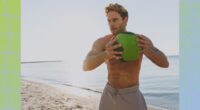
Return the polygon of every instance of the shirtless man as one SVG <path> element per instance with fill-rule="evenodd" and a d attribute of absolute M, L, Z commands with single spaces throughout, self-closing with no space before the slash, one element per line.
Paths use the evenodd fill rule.
<path fill-rule="evenodd" d="M 169 65 L 167 58 L 161 51 L 154 46 L 150 39 L 145 36 L 140 34 L 136 34 L 138 43 L 138 46 L 142 48 L 142 51 L 140 52 L 140 56 L 137 60 L 124 62 L 120 60 L 122 56 L 121 57 L 122 52 L 113 50 L 122 46 L 119 44 L 114 44 L 116 40 L 115 36 L 121 32 L 126 32 L 126 25 L 128 21 L 128 13 L 126 9 L 122 6 L 116 3 L 114 4 L 109 4 L 105 9 L 106 14 L 109 26 L 112 34 L 110 34 L 96 40 L 93 45 L 91 51 L 87 55 L 84 61 L 83 66 L 83 71 L 88 71 L 92 70 L 96 68 L 105 62 L 107 64 L 108 76 L 108 81 L 104 89 L 99 106 L 99 110 L 147 110 L 146 103 L 142 94 L 139 89 L 139 76 L 143 54 L 152 61 L 152 62 L 160 67 L 167 68 Z"/>

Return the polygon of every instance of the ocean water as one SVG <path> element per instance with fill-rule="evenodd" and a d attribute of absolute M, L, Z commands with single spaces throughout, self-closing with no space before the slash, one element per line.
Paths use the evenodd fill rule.
<path fill-rule="evenodd" d="M 80 66 L 74 66 L 68 62 L 66 61 L 56 61 L 50 62 L 46 61 L 48 62 L 30 62 L 22 63 L 21 67 L 21 75 L 23 79 L 26 79 L 40 82 L 47 83 L 65 85 L 69 85 L 80 88 L 85 89 L 99 93 L 102 92 L 105 85 L 107 81 L 107 76 L 106 65 L 104 64 L 99 67 L 93 71 L 88 72 L 84 72 L 82 71 Z M 169 68 L 161 68 L 152 63 L 149 59 L 145 58 L 143 60 L 140 75 L 140 89 L 144 95 L 147 104 L 153 105 L 164 109 L 171 110 L 178 110 L 179 108 L 179 56 L 168 56 L 168 59 L 170 64 Z"/>

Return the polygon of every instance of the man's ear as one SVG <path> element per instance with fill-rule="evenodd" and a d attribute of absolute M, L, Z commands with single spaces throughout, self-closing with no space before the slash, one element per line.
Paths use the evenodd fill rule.
<path fill-rule="evenodd" d="M 128 17 L 125 17 L 123 21 L 127 24 L 128 20 Z"/>

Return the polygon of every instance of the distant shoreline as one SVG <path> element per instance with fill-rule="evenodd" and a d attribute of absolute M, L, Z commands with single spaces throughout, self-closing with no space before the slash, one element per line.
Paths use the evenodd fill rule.
<path fill-rule="evenodd" d="M 22 64 L 27 63 L 41 63 L 54 62 L 63 62 L 63 60 L 51 60 L 49 61 L 29 61 L 21 62 Z"/>
<path fill-rule="evenodd" d="M 64 60 L 46 60 L 42 61 L 43 60 L 39 61 L 22 61 L 21 64 L 30 63 L 42 63 L 55 62 L 64 62 Z M 174 57 L 179 57 L 179 55 L 168 55 L 166 56 L 171 58 Z M 145 56 L 144 58 L 146 58 Z"/>

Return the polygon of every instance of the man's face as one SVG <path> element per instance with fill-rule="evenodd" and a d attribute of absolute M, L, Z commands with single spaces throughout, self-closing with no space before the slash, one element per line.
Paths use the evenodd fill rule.
<path fill-rule="evenodd" d="M 112 11 L 111 11 L 107 14 L 107 18 L 110 29 L 112 33 L 112 34 L 116 35 L 121 32 L 125 31 L 125 29 L 127 21 L 128 18 L 126 17 L 123 19 L 118 12 Z"/>

